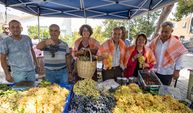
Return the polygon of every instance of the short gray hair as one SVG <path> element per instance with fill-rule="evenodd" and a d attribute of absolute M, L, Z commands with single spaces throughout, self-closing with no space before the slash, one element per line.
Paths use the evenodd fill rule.
<path fill-rule="evenodd" d="M 169 21 L 166 21 L 162 23 L 161 26 L 161 27 L 165 27 L 168 26 L 173 29 L 174 27 L 173 23 Z"/>
<path fill-rule="evenodd" d="M 57 27 L 60 32 L 60 27 L 56 24 L 51 24 L 49 27 L 49 31 L 51 27 Z"/>

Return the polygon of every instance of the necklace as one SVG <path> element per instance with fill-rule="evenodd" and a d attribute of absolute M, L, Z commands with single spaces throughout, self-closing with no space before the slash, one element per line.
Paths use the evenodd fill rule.
<path fill-rule="evenodd" d="M 82 44 L 84 47 L 88 47 L 89 43 L 88 45 L 88 40 L 84 40 L 83 39 Z"/>

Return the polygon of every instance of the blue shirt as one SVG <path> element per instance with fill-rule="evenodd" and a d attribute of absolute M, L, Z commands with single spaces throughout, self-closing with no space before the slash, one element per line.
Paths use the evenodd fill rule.
<path fill-rule="evenodd" d="M 130 45 L 130 41 L 127 39 L 125 39 L 125 43 L 126 47 L 129 47 Z"/>
<path fill-rule="evenodd" d="M 11 67 L 11 69 L 13 72 L 16 71 L 30 71 L 35 69 L 35 67 L 33 59 L 32 52 L 31 54 L 32 44 L 31 40 L 28 36 L 24 35 L 21 35 L 21 39 L 19 40 L 17 40 L 10 36 L 4 39 L 1 44 L 2 44 L 0 52 L 2 54 L 6 54 L 8 57 L 8 63 Z"/>

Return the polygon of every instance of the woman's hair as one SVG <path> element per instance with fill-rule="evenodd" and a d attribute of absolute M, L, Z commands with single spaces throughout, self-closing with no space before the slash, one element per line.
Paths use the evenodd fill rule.
<path fill-rule="evenodd" d="M 79 30 L 79 34 L 82 36 L 83 29 L 86 28 L 87 28 L 90 34 L 90 37 L 93 33 L 93 31 L 90 25 L 85 24 L 81 26 Z"/>
<path fill-rule="evenodd" d="M 135 45 L 137 45 L 137 42 L 140 36 L 142 36 L 145 40 L 145 45 L 147 42 L 147 36 L 145 34 L 141 33 L 142 34 L 138 34 L 135 41 Z"/>

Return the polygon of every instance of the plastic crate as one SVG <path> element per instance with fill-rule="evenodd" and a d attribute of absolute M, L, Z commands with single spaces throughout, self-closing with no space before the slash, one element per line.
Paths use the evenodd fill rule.
<path fill-rule="evenodd" d="M 68 91 L 69 89 L 69 93 L 67 98 L 66 99 L 64 108 L 63 113 L 68 113 L 68 109 L 70 104 L 73 93 L 72 88 L 73 90 L 73 84 L 59 84 L 60 86 L 67 89 Z M 6 84 L 16 90 L 21 91 L 29 89 L 31 87 L 15 87 L 15 84 Z"/>
<path fill-rule="evenodd" d="M 66 99 L 64 108 L 63 113 L 68 113 L 68 111 L 71 100 L 73 93 L 72 88 L 73 90 L 73 85 L 71 84 L 59 84 L 60 86 L 65 88 L 69 90 L 69 94 L 67 98 Z"/>
<path fill-rule="evenodd" d="M 162 84 L 160 80 L 154 72 L 150 70 L 139 70 L 138 73 L 139 77 L 138 75 L 139 84 L 143 87 L 143 89 L 150 91 L 154 91 L 152 92 L 157 91 L 158 91 L 160 87 Z M 157 83 L 155 84 L 146 84 L 146 83 L 143 77 L 145 76 L 154 77 L 156 79 Z"/>

